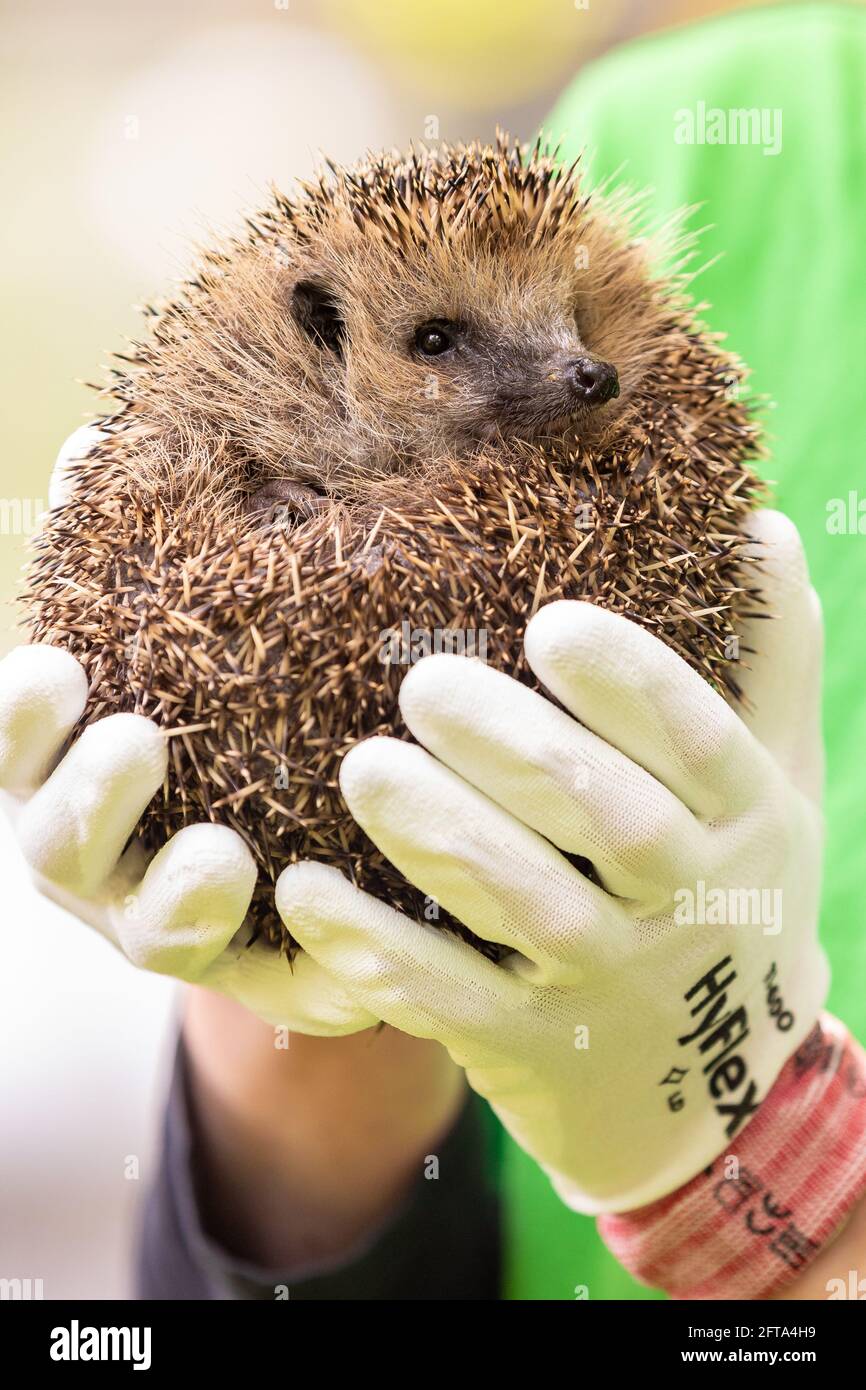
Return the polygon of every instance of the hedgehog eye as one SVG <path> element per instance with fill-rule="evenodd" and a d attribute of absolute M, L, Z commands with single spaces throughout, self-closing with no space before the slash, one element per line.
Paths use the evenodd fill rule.
<path fill-rule="evenodd" d="M 425 356 L 431 357 L 441 355 L 454 347 L 457 335 L 457 326 L 452 323 L 437 320 L 420 325 L 414 335 L 414 345 L 417 351 Z"/>
<path fill-rule="evenodd" d="M 338 357 L 343 358 L 346 330 L 337 300 L 330 291 L 323 286 L 311 281 L 301 281 L 294 288 L 292 299 L 292 309 L 293 315 L 300 328 L 320 346 L 335 353 Z"/>

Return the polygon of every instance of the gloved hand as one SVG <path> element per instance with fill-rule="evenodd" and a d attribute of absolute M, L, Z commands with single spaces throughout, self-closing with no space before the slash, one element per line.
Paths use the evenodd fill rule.
<path fill-rule="evenodd" d="M 376 1022 L 308 957 L 300 955 L 293 966 L 261 942 L 248 947 L 249 931 L 241 929 L 256 879 L 254 860 L 242 839 L 227 826 L 195 824 L 177 832 L 149 862 L 137 842 L 123 850 L 148 802 L 161 788 L 167 764 L 167 741 L 152 721 L 134 714 L 114 714 L 87 727 L 56 768 L 57 757 L 86 703 L 87 683 L 83 669 L 67 651 L 36 643 L 14 649 L 0 665 L 0 802 L 13 824 L 19 844 L 39 891 L 102 933 L 137 966 L 220 990 L 272 1024 L 325 1035 L 352 1032 Z"/>
<path fill-rule="evenodd" d="M 459 657 L 435 656 L 418 663 L 402 684 L 401 712 L 421 747 L 383 738 L 359 744 L 344 759 L 340 785 L 354 817 L 405 876 L 480 936 L 512 952 L 498 967 L 433 926 L 412 922 L 354 888 L 333 868 L 306 862 L 283 871 L 275 894 L 282 919 L 308 952 L 373 1014 L 406 1032 L 442 1041 L 520 1145 L 541 1164 L 568 1205 L 588 1213 L 625 1212 L 674 1192 L 740 1139 L 788 1059 L 814 1028 L 828 985 L 828 968 L 816 940 L 821 855 L 819 698 L 821 623 L 795 530 L 781 515 L 765 512 L 755 520 L 755 536 L 768 560 L 769 621 L 753 622 L 743 645 L 763 652 L 742 678 L 751 706 L 738 714 L 670 649 L 628 620 L 586 603 L 556 602 L 538 612 L 525 633 L 526 660 L 564 709 L 494 670 Z M 591 861 L 599 882 L 584 876 L 566 855 Z"/>

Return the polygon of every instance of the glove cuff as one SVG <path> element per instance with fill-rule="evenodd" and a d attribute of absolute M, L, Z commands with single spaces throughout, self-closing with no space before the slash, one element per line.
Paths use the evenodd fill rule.
<path fill-rule="evenodd" d="M 866 1054 L 838 1020 L 823 1014 L 815 1028 L 787 1063 L 753 1120 L 745 1127 L 734 1148 L 675 1193 L 630 1213 L 602 1215 L 597 1222 L 601 1236 L 618 1260 L 641 1281 L 681 1299 L 765 1299 L 796 1277 L 835 1233 L 866 1188 Z"/>

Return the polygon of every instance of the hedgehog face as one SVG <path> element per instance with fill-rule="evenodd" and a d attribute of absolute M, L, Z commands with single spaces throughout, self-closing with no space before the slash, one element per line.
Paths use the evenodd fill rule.
<path fill-rule="evenodd" d="M 341 437 L 358 422 L 358 443 L 370 435 L 368 417 L 373 416 L 377 452 L 389 449 L 400 462 L 456 457 L 494 439 L 531 441 L 572 429 L 598 431 L 597 411 L 620 394 L 618 368 L 596 355 L 582 336 L 578 305 L 590 293 L 558 245 L 555 258 L 531 255 L 503 229 L 483 245 L 460 245 L 442 265 L 440 258 L 421 254 L 409 272 L 397 257 L 384 257 L 376 280 L 390 290 L 372 302 L 362 287 L 371 277 L 369 248 L 365 248 L 354 286 L 344 267 L 340 287 L 322 280 L 299 279 L 292 293 L 294 320 L 315 348 L 317 370 L 338 364 L 345 377 L 334 382 L 335 432 Z"/>
<path fill-rule="evenodd" d="M 432 319 L 417 326 L 407 350 L 428 364 L 427 393 L 441 410 L 440 431 L 449 433 L 454 454 L 480 440 L 517 438 L 528 442 L 579 422 L 586 413 L 620 395 L 617 368 L 591 355 L 582 343 L 575 328 L 565 322 L 549 322 L 542 334 L 521 333 L 521 324 L 473 320 L 465 316 L 456 320 Z"/>
<path fill-rule="evenodd" d="M 585 442 L 597 441 L 612 429 L 647 368 L 647 342 L 657 329 L 658 306 L 648 298 L 642 253 L 598 219 L 576 225 L 548 243 L 534 244 L 525 223 L 495 225 L 441 244 L 422 243 L 411 256 L 368 229 L 362 231 L 339 210 L 310 246 L 297 247 L 293 284 L 281 296 L 291 301 L 299 352 L 307 357 L 307 381 L 315 380 L 327 398 L 327 426 L 319 433 L 332 452 L 319 466 L 338 485 L 374 479 L 435 470 L 441 462 L 467 455 L 495 441 L 531 442 L 567 437 Z"/>

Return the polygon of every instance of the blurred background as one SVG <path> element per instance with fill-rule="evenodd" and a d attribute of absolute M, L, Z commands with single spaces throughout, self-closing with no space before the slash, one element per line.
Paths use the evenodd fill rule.
<path fill-rule="evenodd" d="M 191 242 L 233 225 L 272 180 L 285 188 L 311 171 L 321 150 L 339 161 L 354 159 L 364 148 L 491 135 L 497 123 L 528 139 L 550 111 L 560 91 L 583 65 L 625 39 L 737 6 L 705 0 L 653 4 L 643 0 L 200 0 L 153 0 L 152 4 L 6 0 L 0 93 L 5 205 L 0 231 L 0 284 L 6 328 L 2 341 L 3 462 L 0 489 L 0 652 L 15 643 L 12 599 L 27 544 L 45 500 L 52 461 L 63 438 L 96 408 L 81 380 L 98 381 L 106 354 L 139 328 L 134 306 L 184 272 Z M 176 998 L 168 982 L 135 974 L 101 942 L 32 895 L 4 837 L 0 989 L 0 1275 L 43 1280 L 44 1297 L 124 1298 L 128 1292 L 127 1255 L 137 1199 L 149 1175 Z"/>

